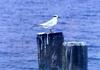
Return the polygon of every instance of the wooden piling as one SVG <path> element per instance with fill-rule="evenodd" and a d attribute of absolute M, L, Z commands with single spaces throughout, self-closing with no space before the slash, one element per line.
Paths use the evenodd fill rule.
<path fill-rule="evenodd" d="M 65 59 L 66 59 L 65 56 L 65 47 L 63 46 L 64 38 L 62 32 L 57 32 L 59 33 L 50 33 L 46 34 L 48 33 L 38 34 L 37 37 L 37 42 L 38 52 L 38 56 L 39 70 L 66 70 L 66 66 L 65 62 L 66 64 Z"/>
<path fill-rule="evenodd" d="M 67 47 L 66 52 L 66 57 L 67 55 L 66 60 L 66 65 L 67 69 L 65 70 L 87 70 L 87 47 L 85 43 L 81 42 L 68 42 L 66 46 Z"/>

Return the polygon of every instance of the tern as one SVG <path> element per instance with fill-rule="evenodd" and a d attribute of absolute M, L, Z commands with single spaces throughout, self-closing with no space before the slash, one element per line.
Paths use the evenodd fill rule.
<path fill-rule="evenodd" d="M 44 29 L 49 29 L 50 31 L 51 32 L 52 32 L 52 28 L 56 25 L 57 25 L 58 21 L 58 15 L 54 15 L 53 18 L 46 22 L 38 25 L 42 26 Z"/>

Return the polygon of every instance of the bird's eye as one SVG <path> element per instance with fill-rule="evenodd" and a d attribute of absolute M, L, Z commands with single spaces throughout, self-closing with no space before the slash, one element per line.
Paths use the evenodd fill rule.
<path fill-rule="evenodd" d="M 58 15 L 53 15 L 53 17 L 58 17 Z"/>

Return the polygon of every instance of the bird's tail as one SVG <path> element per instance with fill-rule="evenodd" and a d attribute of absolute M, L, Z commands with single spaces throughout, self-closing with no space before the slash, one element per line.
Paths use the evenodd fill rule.
<path fill-rule="evenodd" d="M 38 24 L 35 24 L 31 27 L 35 28 L 33 27 L 40 27 L 40 25 Z"/>

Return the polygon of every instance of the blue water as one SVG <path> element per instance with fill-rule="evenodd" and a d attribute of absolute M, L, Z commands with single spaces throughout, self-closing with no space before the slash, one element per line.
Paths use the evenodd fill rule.
<path fill-rule="evenodd" d="M 0 0 L 0 70 L 38 70 L 37 51 L 36 41 L 36 37 L 37 33 L 42 32 L 46 32 L 49 30 L 45 30 L 41 28 L 33 27 L 31 27 L 35 24 L 39 24 L 44 22 L 50 19 L 54 15 L 56 14 L 60 16 L 61 17 L 59 20 L 58 24 L 54 29 L 55 33 L 56 32 L 62 31 L 64 35 L 66 41 L 81 41 L 86 42 L 89 47 L 88 48 L 88 70 L 100 70 L 100 28 L 100 1 L 98 0 Z"/>

